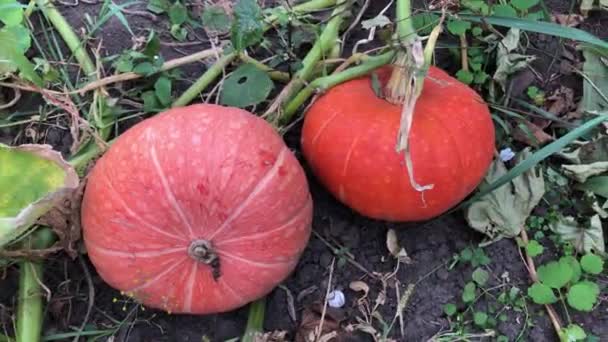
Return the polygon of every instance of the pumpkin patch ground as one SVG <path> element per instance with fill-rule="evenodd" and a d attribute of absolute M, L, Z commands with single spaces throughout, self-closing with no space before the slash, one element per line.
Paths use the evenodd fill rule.
<path fill-rule="evenodd" d="M 0 10 L 0 51 L 10 38 L 31 33 L 26 53 L 0 52 L 0 59 L 19 61 L 20 74 L 0 63 L 0 143 L 8 145 L 47 144 L 78 166 L 82 184 L 37 222 L 53 229 L 56 243 L 35 249 L 17 242 L 0 246 L 0 341 L 73 341 L 241 341 L 248 324 L 251 300 L 264 298 L 263 341 L 561 341 L 608 341 L 608 267 L 605 263 L 607 146 L 605 124 L 599 120 L 608 106 L 606 9 L 585 10 L 586 1 L 412 1 L 413 24 L 425 45 L 444 8 L 447 13 L 435 49 L 430 82 L 440 82 L 441 72 L 470 87 L 469 109 L 488 105 L 474 131 L 459 132 L 456 115 L 464 120 L 474 114 L 442 102 L 455 97 L 437 93 L 432 97 L 439 119 L 428 131 L 461 148 L 441 148 L 443 159 L 432 159 L 415 178 L 423 182 L 440 174 L 440 189 L 458 189 L 454 207 L 426 211 L 411 209 L 405 216 L 420 219 L 414 222 L 392 222 L 386 209 L 388 186 L 373 188 L 375 173 L 382 174 L 383 153 L 394 150 L 398 135 L 383 138 L 391 144 L 381 153 L 370 132 L 378 127 L 339 114 L 340 109 L 356 110 L 359 99 L 337 96 L 343 102 L 334 106 L 318 91 L 298 99 L 310 83 L 340 87 L 330 75 L 336 67 L 357 71 L 343 62 L 356 52 L 369 52 L 386 47 L 397 26 L 395 1 L 346 1 L 348 11 L 338 12 L 333 1 L 314 0 L 298 21 L 272 9 L 288 3 L 290 7 L 307 1 L 138 1 L 54 1 L 56 9 L 73 29 L 75 39 L 85 39 L 97 79 L 74 86 L 73 80 L 83 77 L 83 57 L 73 58 L 65 29 L 53 12 L 25 11 L 29 19 Z M 41 279 L 28 274 L 42 306 L 23 300 L 24 266 L 36 265 L 31 260 L 43 258 Z M 367 73 L 348 89 L 361 87 L 380 104 L 386 75 Z M 188 223 L 201 221 L 224 232 L 226 227 L 247 235 L 206 240 Z M 331 37 L 332 26 L 344 44 L 314 56 L 316 37 Z M 290 87 L 295 90 L 279 118 L 271 105 Z M 289 79 L 308 70 L 322 81 L 291 85 Z M 474 14 L 488 10 L 501 15 L 484 25 L 475 22 Z M 323 114 L 339 116 L 345 131 L 325 125 Z M 365 151 L 376 164 L 363 171 L 363 160 L 351 155 L 353 151 Z M 40 88 L 22 60 L 26 56 L 45 85 Z M 194 117 L 223 105 L 204 126 Z M 88 142 L 110 149 L 89 159 Z M 160 280 L 148 291 L 131 293 L 148 279 Z M 198 182 L 207 169 L 217 171 L 217 181 Z M 508 186 L 479 194 L 503 176 Z M 274 30 L 259 24 L 263 15 L 274 16 Z M 223 46 L 228 42 L 248 52 L 239 56 Z M 370 145 L 356 150 L 353 137 L 367 139 Z M 420 147 L 412 142 L 412 160 L 421 161 Z M 220 263 L 200 263 L 212 250 Z M 129 208 L 154 208 L 138 218 Z M 183 114 L 166 121 L 157 120 L 168 111 Z M 0 156 L 0 172 L 8 172 L 8 157 Z M 354 61 L 365 67 L 383 56 Z M 164 220 L 170 221 L 171 232 L 158 232 Z M 307 110 L 320 120 L 312 123 L 304 121 Z M 328 136 L 312 131 L 306 139 L 307 123 Z M 345 178 L 344 158 L 354 171 Z M 404 163 L 403 170 L 403 187 L 410 185 Z M 213 206 L 199 201 L 206 196 L 215 198 Z M 454 161 L 461 163 L 455 172 L 445 165 Z M 415 121 L 412 136 L 423 136 Z M 141 231 L 122 232 L 134 223 Z M 201 130 L 218 130 L 202 139 Z M 191 189 L 200 197 L 185 199 Z M 312 99 L 324 107 L 307 107 Z M 196 147 L 210 148 L 204 156 Z M 531 168 L 530 156 L 540 158 Z M 310 69 L 306 62 L 320 58 Z"/>

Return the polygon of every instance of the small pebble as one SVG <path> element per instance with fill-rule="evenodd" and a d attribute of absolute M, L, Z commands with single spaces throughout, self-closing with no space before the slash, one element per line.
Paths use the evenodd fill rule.
<path fill-rule="evenodd" d="M 339 290 L 333 290 L 335 291 L 331 291 L 328 295 L 328 304 L 329 306 L 334 308 L 338 308 L 342 307 L 345 303 L 345 296 L 343 292 Z"/>

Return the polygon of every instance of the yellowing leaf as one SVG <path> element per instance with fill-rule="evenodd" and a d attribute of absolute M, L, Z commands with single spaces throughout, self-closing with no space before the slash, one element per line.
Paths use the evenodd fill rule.
<path fill-rule="evenodd" d="M 565 175 L 581 183 L 584 183 L 590 177 L 602 174 L 608 170 L 608 162 L 596 162 L 589 164 L 569 165 L 565 164 L 561 166 L 562 170 L 563 170 Z"/>
<path fill-rule="evenodd" d="M 0 248 L 14 240 L 24 233 L 42 216 L 48 211 L 60 200 L 79 185 L 79 178 L 72 166 L 64 160 L 59 152 L 52 150 L 51 145 L 36 145 L 30 144 L 12 147 L 0 143 L 0 189 L 3 189 L 0 193 Z"/>
<path fill-rule="evenodd" d="M 582 226 L 572 217 L 563 217 L 558 221 L 549 225 L 550 229 L 561 236 L 562 240 L 570 242 L 580 253 L 596 253 L 603 254 L 605 251 L 604 239 L 601 220 L 599 215 L 594 215 L 591 218 L 588 226 Z"/>
<path fill-rule="evenodd" d="M 485 234 L 495 241 L 503 237 L 514 237 L 519 234 L 531 212 L 545 193 L 545 188 L 543 174 L 532 168 L 504 185 L 491 192 L 469 206 L 465 212 L 465 217 L 469 225 L 474 229 Z M 488 186 L 508 172 L 500 159 L 496 159 L 491 166 L 482 186 Z M 532 153 L 526 148 L 517 158 L 517 164 L 525 159 Z"/>

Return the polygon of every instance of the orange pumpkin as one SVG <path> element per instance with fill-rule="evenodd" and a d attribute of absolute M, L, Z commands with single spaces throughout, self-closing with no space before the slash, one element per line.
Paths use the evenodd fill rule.
<path fill-rule="evenodd" d="M 90 258 L 101 277 L 110 285 L 150 307 L 177 313 L 203 314 L 229 311 L 242 306 L 267 294 L 294 269 L 311 233 L 312 201 L 303 169 L 281 138 L 267 122 L 243 110 L 207 104 L 172 109 L 139 123 L 122 134 L 96 164 L 89 176 L 82 204 L 83 237 Z"/>
<path fill-rule="evenodd" d="M 372 218 L 393 221 L 420 221 L 438 216 L 457 204 L 473 191 L 483 179 L 493 158 L 495 133 L 488 107 L 475 91 L 437 67 L 431 67 L 416 105 L 409 139 L 411 155 L 416 183 L 423 185 L 432 184 L 433 188 L 422 192 L 415 190 L 410 183 L 403 153 L 397 153 L 395 149 L 399 129 L 402 106 L 393 104 L 375 94 L 370 75 L 349 81 L 330 89 L 317 100 L 305 114 L 301 140 L 303 153 L 312 170 L 329 191 L 343 203 L 361 214 Z M 392 71 L 392 67 L 383 67 L 376 71 L 382 86 L 386 84 Z"/>

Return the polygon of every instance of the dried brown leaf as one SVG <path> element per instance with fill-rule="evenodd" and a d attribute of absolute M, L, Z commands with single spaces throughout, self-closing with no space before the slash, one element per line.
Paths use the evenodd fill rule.
<path fill-rule="evenodd" d="M 580 25 L 583 22 L 584 18 L 582 15 L 576 14 L 553 14 L 550 19 L 554 22 L 563 26 L 572 27 L 576 27 Z"/>
<path fill-rule="evenodd" d="M 363 291 L 364 292 L 364 296 L 365 298 L 368 294 L 370 289 L 368 285 L 365 282 L 361 281 L 352 281 L 349 285 L 350 289 L 354 291 L 359 292 Z"/>
<path fill-rule="evenodd" d="M 527 132 L 518 126 L 515 127 L 513 131 L 513 138 L 518 141 L 522 142 L 528 145 L 537 147 L 543 145 L 548 142 L 553 140 L 553 137 L 548 134 L 540 127 L 531 122 L 524 119 L 518 119 L 517 121 L 527 127 Z M 534 139 L 530 136 L 530 132 L 533 135 Z"/>

